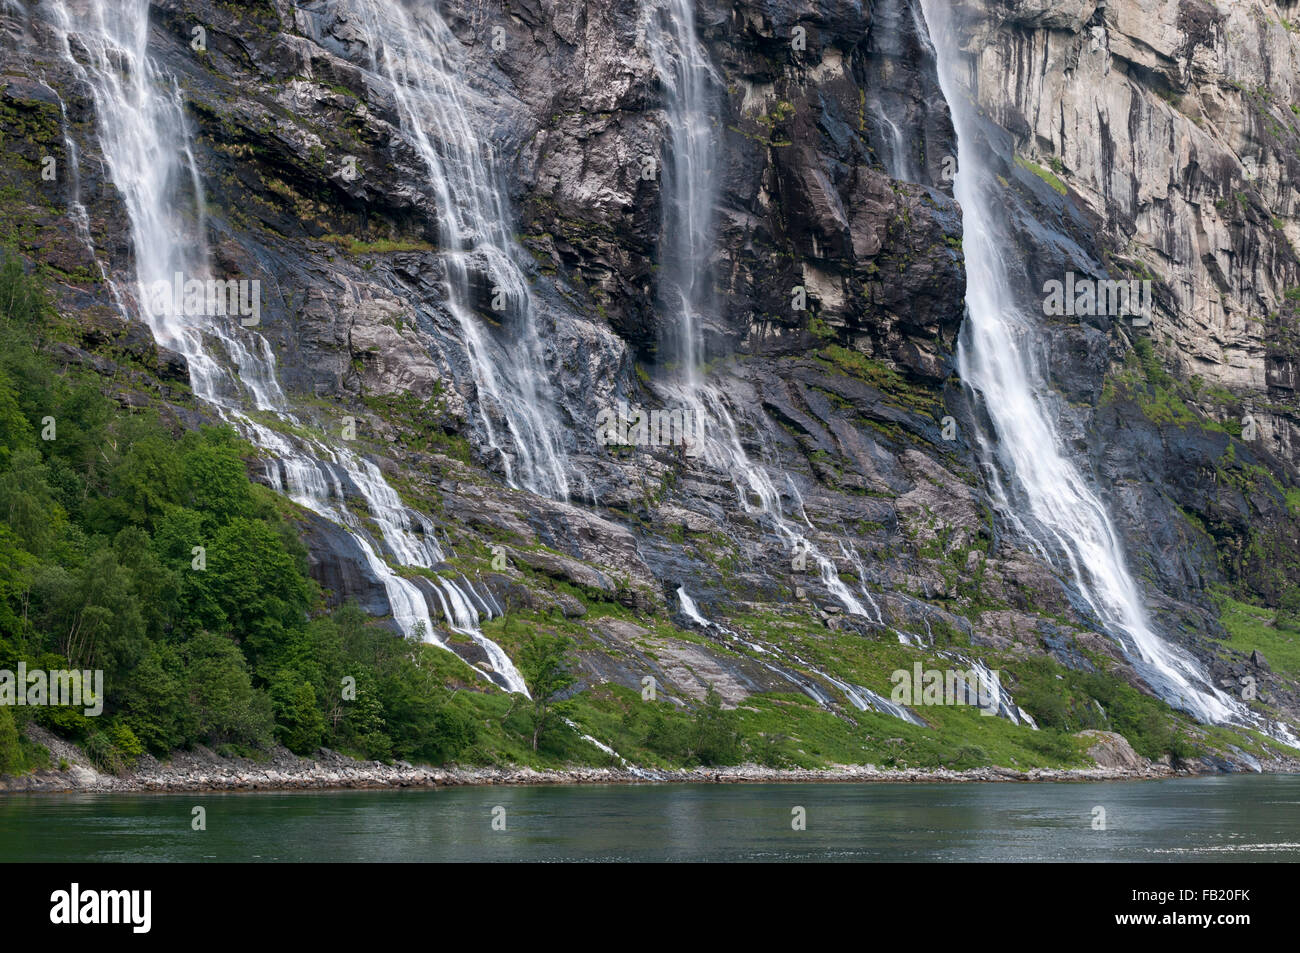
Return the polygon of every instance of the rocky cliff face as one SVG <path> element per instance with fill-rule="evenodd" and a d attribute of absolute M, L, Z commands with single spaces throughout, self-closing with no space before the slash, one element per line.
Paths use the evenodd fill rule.
<path fill-rule="evenodd" d="M 1270 559 L 1289 565 L 1298 540 L 1294 509 L 1284 501 L 1294 468 L 1297 252 L 1293 186 L 1297 147 L 1294 4 L 1265 3 L 1181 2 L 998 2 L 957 4 L 967 29 L 973 88 L 1005 156 L 1008 177 L 1022 182 L 1017 199 L 1024 203 L 1025 298 L 1042 300 L 1044 284 L 1074 271 L 1080 277 L 1140 278 L 1153 282 L 1152 323 L 1121 330 L 1093 318 L 1054 328 L 1050 360 L 1054 383 L 1071 404 L 1060 412 L 1101 479 L 1113 487 L 1112 505 L 1128 536 L 1131 558 L 1154 583 L 1152 599 L 1170 596 L 1204 604 L 1204 590 L 1229 581 L 1282 599 Z M 1134 376 L 1129 346 L 1147 336 L 1156 360 Z M 1035 171 L 1051 190 L 1022 173 Z"/>
<path fill-rule="evenodd" d="M 872 610 L 853 615 L 762 515 L 738 476 L 670 447 L 608 448 L 598 440 L 597 414 L 622 400 L 648 409 L 671 402 L 658 374 L 668 315 L 656 302 L 664 198 L 659 170 L 671 120 L 648 47 L 646 5 L 555 0 L 454 1 L 441 7 L 462 55 L 473 125 L 494 157 L 528 263 L 536 321 L 574 475 L 571 502 L 510 490 L 474 419 L 481 397 L 447 293 L 439 204 L 389 85 L 370 68 L 379 55 L 348 2 L 160 0 L 152 6 L 151 55 L 179 83 L 193 131 L 215 273 L 264 282 L 261 331 L 273 347 L 284 387 L 311 428 L 335 441 L 355 421 L 354 448 L 376 462 L 408 503 L 434 517 L 459 570 L 483 582 L 516 617 L 578 634 L 584 687 L 653 677 L 686 703 L 714 685 L 733 706 L 766 692 L 804 694 L 841 718 L 861 717 L 845 683 L 888 695 L 888 671 L 948 652 L 986 659 L 1013 691 L 1030 689 L 1029 659 L 1142 684 L 1075 595 L 1069 575 L 993 514 L 972 442 L 982 414 L 953 371 L 965 293 L 961 212 L 950 191 L 957 146 L 917 8 L 903 1 L 699 0 L 695 21 L 717 78 L 716 144 L 721 183 L 710 269 L 716 308 L 704 317 L 705 354 L 749 456 L 776 475 L 785 510 Z M 1297 347 L 1297 53 L 1294 4 L 1189 0 L 962 0 L 974 90 L 1018 231 L 1015 258 L 1027 308 L 1063 273 L 1153 280 L 1155 307 L 1149 328 L 1108 317 L 1052 320 L 1046 358 L 1062 432 L 1109 502 L 1164 635 L 1187 644 L 1220 681 L 1254 677 L 1274 715 L 1300 712 L 1293 672 L 1266 670 L 1219 626 L 1216 587 L 1256 606 L 1270 627 L 1297 604 Z M 189 393 L 182 361 L 154 345 L 114 295 L 131 292 L 130 224 L 100 155 L 93 104 L 40 8 L 10 1 L 0 13 L 1 220 L 21 253 L 52 268 L 62 311 L 76 318 L 65 359 L 97 368 L 124 404 L 162 403 L 187 427 L 213 415 Z M 302 512 L 316 575 L 337 601 L 355 597 L 376 616 L 389 612 L 383 589 L 336 525 Z M 474 286 L 474 309 L 487 334 L 497 334 L 488 286 Z M 713 625 L 688 619 L 678 589 L 686 588 Z M 67 170 L 50 182 L 37 174 L 46 155 Z"/>

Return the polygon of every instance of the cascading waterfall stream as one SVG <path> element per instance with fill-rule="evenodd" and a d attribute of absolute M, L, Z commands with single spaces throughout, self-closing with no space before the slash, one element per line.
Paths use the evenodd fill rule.
<path fill-rule="evenodd" d="M 830 709 L 834 703 L 818 682 L 805 676 L 807 671 L 841 691 L 853 707 L 860 711 L 874 711 L 890 715 L 918 726 L 925 726 L 924 722 L 904 706 L 896 704 L 864 686 L 849 684 L 812 665 L 798 655 L 776 645 L 741 636 L 732 630 L 704 617 L 693 599 L 682 586 L 677 591 L 682 613 L 692 623 L 707 631 L 720 633 L 754 653 L 757 662 L 781 678 L 797 685 L 820 707 Z M 768 657 L 779 659 L 790 664 L 782 666 L 770 661 Z"/>
<path fill-rule="evenodd" d="M 209 276 L 201 184 L 179 86 L 160 74 L 148 56 L 149 0 L 90 0 L 74 16 L 62 0 L 47 0 L 47 9 L 62 38 L 64 57 L 92 92 L 101 146 L 110 176 L 122 196 L 131 223 L 135 262 L 135 288 L 129 292 L 109 282 L 125 314 L 130 298 L 160 344 L 183 354 L 189 363 L 193 392 L 269 456 L 268 477 L 272 485 L 307 509 L 347 529 L 386 592 L 395 620 L 407 637 L 418 635 L 447 649 L 431 619 L 425 594 L 419 584 L 396 573 L 380 553 L 381 543 L 400 564 L 430 569 L 444 560 L 428 520 L 408 509 L 372 463 L 345 447 L 331 447 L 310 438 L 290 438 L 248 417 L 246 408 L 270 412 L 291 425 L 298 426 L 276 377 L 274 356 L 266 339 L 256 332 L 236 330 L 237 318 L 188 315 L 160 306 L 150 291 L 160 283 L 170 286 L 177 275 L 206 282 Z M 523 679 L 503 651 L 479 633 L 476 601 L 490 618 L 493 610 L 479 596 L 471 600 L 459 584 L 440 576 L 425 580 L 442 603 L 449 628 L 471 636 L 491 658 L 496 681 L 508 690 L 528 694 Z M 383 540 L 376 541 L 345 503 L 348 488 L 363 498 Z M 222 355 L 238 373 L 231 373 L 221 361 Z"/>
<path fill-rule="evenodd" d="M 766 518 L 790 555 L 801 553 L 817 565 L 822 583 L 849 613 L 883 625 L 883 616 L 860 576 L 856 594 L 840 577 L 835 562 L 820 551 L 784 513 L 779 490 L 765 467 L 750 460 L 742 445 L 736 422 L 719 389 L 701 378 L 700 365 L 703 355 L 701 320 L 711 309 L 711 276 L 708 266 L 713 238 L 714 207 L 717 195 L 714 120 L 719 80 L 696 34 L 693 0 L 648 0 L 643 9 L 642 24 L 654 66 L 666 93 L 670 140 L 663 171 L 664 219 L 660 247 L 662 265 L 659 285 L 660 307 L 675 316 L 666 346 L 675 365 L 673 378 L 661 386 L 699 420 L 704 462 L 734 479 L 739 503 L 747 513 Z"/>
<path fill-rule="evenodd" d="M 1016 515 L 999 479 L 993 483 L 995 500 L 1043 551 L 1063 556 L 1081 594 L 1098 619 L 1151 686 L 1165 701 L 1211 723 L 1259 724 L 1260 719 L 1244 705 L 1215 688 L 1191 656 L 1160 638 L 1152 629 L 1107 510 L 1076 467 L 1065 458 L 1044 397 L 1049 390 L 1032 354 L 1038 335 L 1014 297 L 1000 250 L 1008 241 L 994 212 L 995 177 L 982 163 L 978 148 L 978 120 L 969 85 L 958 78 L 961 65 L 969 62 L 961 47 L 947 0 L 919 0 L 934 48 L 940 84 L 952 116 L 960 151 L 955 193 L 963 212 L 967 286 L 966 315 L 958 356 L 961 378 L 986 407 L 996 433 L 981 437 L 983 454 L 1013 480 L 1020 513 Z"/>
<path fill-rule="evenodd" d="M 477 130 L 462 47 L 431 4 L 417 10 L 391 0 L 339 0 L 338 5 L 358 21 L 366 37 L 369 73 L 383 79 L 393 90 L 403 129 L 426 166 L 437 201 L 443 258 L 447 268 L 448 306 L 461 327 L 481 410 L 478 423 L 488 444 L 499 454 L 508 483 L 548 496 L 567 500 L 570 490 L 567 459 L 555 410 L 556 406 L 534 321 L 532 292 L 523 269 L 503 183 L 496 170 L 490 143 Z M 506 341 L 498 341 L 483 330 L 471 306 L 471 286 L 474 275 L 487 278 L 493 300 L 490 306 L 504 318 Z M 505 431 L 492 419 L 499 414 Z"/>

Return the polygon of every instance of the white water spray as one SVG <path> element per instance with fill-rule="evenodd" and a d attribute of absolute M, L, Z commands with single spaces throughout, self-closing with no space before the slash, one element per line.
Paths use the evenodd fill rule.
<path fill-rule="evenodd" d="M 522 265 L 504 185 L 496 167 L 489 140 L 475 127 L 482 122 L 471 107 L 474 93 L 464 80 L 469 71 L 461 45 L 432 4 L 416 8 L 391 0 L 339 0 L 337 5 L 361 24 L 368 49 L 367 69 L 392 89 L 407 137 L 427 167 L 438 208 L 443 258 L 447 268 L 448 307 L 461 327 L 480 405 L 477 423 L 487 443 L 499 454 L 508 483 L 548 496 L 567 500 L 570 491 L 568 465 L 552 390 L 534 322 L 534 299 Z M 471 280 L 478 276 L 491 292 L 485 305 L 506 325 L 502 341 L 485 331 L 472 307 Z"/>
<path fill-rule="evenodd" d="M 882 161 L 891 178 L 911 182 L 918 181 L 912 150 L 903 130 L 893 119 L 881 102 L 879 91 L 873 91 L 869 104 L 875 120 L 884 140 Z M 904 0 L 878 0 L 872 7 L 871 30 L 875 51 L 887 62 L 898 62 L 904 55 Z"/>

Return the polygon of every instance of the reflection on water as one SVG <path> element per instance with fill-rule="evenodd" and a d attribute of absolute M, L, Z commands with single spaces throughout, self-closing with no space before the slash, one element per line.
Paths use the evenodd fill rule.
<path fill-rule="evenodd" d="M 8 861 L 584 861 L 654 860 L 770 861 L 1300 861 L 1300 775 L 1248 775 L 1164 781 L 1069 784 L 905 784 L 681 785 L 459 788 L 391 792 L 98 796 L 0 796 L 0 859 Z M 207 831 L 190 829 L 194 806 L 206 808 Z M 792 810 L 806 808 L 807 830 L 792 830 Z M 505 830 L 493 829 L 494 808 L 504 808 Z M 1104 809 L 1105 830 L 1094 829 L 1099 807 Z"/>

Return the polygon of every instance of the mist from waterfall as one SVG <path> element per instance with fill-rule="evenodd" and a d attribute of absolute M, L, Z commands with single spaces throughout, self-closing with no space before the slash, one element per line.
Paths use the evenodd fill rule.
<path fill-rule="evenodd" d="M 63 0 L 47 0 L 45 7 L 62 40 L 64 57 L 93 96 L 99 139 L 109 176 L 121 195 L 130 220 L 134 263 L 133 288 L 109 282 L 126 316 L 135 313 L 149 325 L 157 342 L 187 358 L 194 394 L 267 455 L 267 482 L 301 506 L 346 529 L 385 590 L 395 621 L 407 637 L 419 637 L 450 650 L 430 616 L 426 587 L 441 602 L 449 627 L 478 641 L 496 667 L 489 675 L 506 689 L 527 694 L 523 679 L 505 654 L 478 632 L 479 609 L 490 618 L 495 611 L 464 578 L 458 582 L 432 573 L 412 580 L 396 573 L 381 553 L 404 565 L 431 570 L 444 559 L 429 519 L 407 507 L 373 464 L 345 446 L 303 436 L 290 437 L 248 416 L 250 410 L 271 413 L 296 433 L 302 430 L 277 379 L 274 355 L 264 336 L 239 326 L 238 318 L 182 314 L 159 308 L 151 291 L 159 281 L 171 286 L 174 276 L 203 281 L 210 278 L 202 186 L 179 85 L 159 71 L 148 54 L 149 0 L 89 0 L 73 9 Z M 362 498 L 379 535 L 377 540 L 345 502 L 349 496 Z"/>
<path fill-rule="evenodd" d="M 962 208 L 967 279 L 966 315 L 958 351 L 960 377 L 987 410 L 995 432 L 979 435 L 984 455 L 1014 482 L 1014 502 L 999 479 L 992 482 L 994 500 L 1045 552 L 1064 561 L 1088 606 L 1150 685 L 1167 702 L 1205 721 L 1251 723 L 1259 720 L 1245 706 L 1215 688 L 1194 658 L 1154 633 L 1137 586 L 1126 565 L 1122 546 L 1105 506 L 1064 453 L 1047 402 L 1050 390 L 1033 354 L 1040 334 L 1012 290 L 1002 252 L 1011 242 L 996 213 L 997 179 L 981 162 L 976 109 L 969 86 L 958 73 L 967 62 L 949 4 L 943 0 L 920 0 L 934 47 L 940 84 L 950 109 L 959 144 L 958 171 L 953 191 Z"/>

